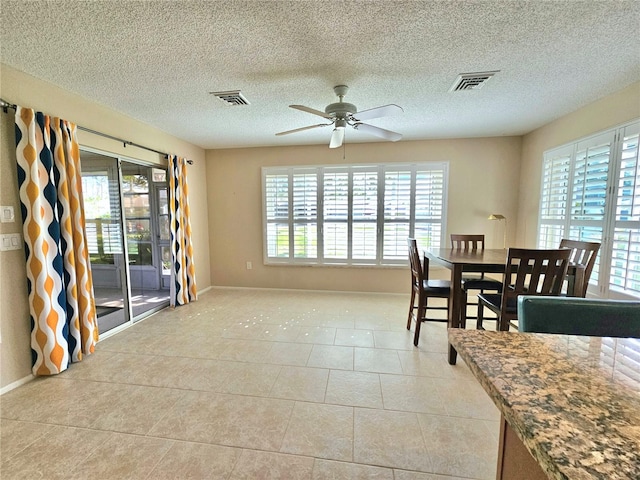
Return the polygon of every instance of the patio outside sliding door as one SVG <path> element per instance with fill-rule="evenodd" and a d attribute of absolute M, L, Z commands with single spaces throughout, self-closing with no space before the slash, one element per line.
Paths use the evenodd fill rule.
<path fill-rule="evenodd" d="M 136 164 L 126 161 L 121 161 L 122 175 L 123 200 L 131 291 L 131 301 L 134 321 L 168 305 L 169 299 L 169 282 L 163 282 L 163 252 L 161 247 L 163 236 L 163 212 L 166 208 L 166 170 Z M 164 188 L 164 204 L 161 194 Z"/>

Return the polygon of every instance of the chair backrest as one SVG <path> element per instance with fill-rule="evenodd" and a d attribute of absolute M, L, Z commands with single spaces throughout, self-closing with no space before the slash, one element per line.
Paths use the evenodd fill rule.
<path fill-rule="evenodd" d="M 508 322 L 517 318 L 517 297 L 524 294 L 531 295 L 544 295 L 551 296 L 560 295 L 566 277 L 569 264 L 569 258 L 571 251 L 567 249 L 548 250 L 509 248 L 504 276 L 499 330 L 508 330 Z"/>
<path fill-rule="evenodd" d="M 420 261 L 420 257 L 417 245 L 417 242 L 415 238 L 407 238 L 408 249 L 409 259 L 413 285 L 420 285 L 423 278 L 422 266 Z"/>
<path fill-rule="evenodd" d="M 450 236 L 452 249 L 467 250 L 484 250 L 484 234 L 451 234 Z"/>
<path fill-rule="evenodd" d="M 579 292 L 574 292 L 574 296 L 586 297 L 589 280 L 594 267 L 597 255 L 601 244 L 596 242 L 585 242 L 566 239 L 562 239 L 560 243 L 560 248 L 567 248 L 571 250 L 570 263 L 585 266 L 582 290 Z"/>
<path fill-rule="evenodd" d="M 628 301 L 604 299 L 591 299 L 571 297 L 551 297 L 541 296 L 531 297 L 525 295 L 518 297 L 518 330 L 524 332 L 531 332 L 612 337 L 640 337 L 640 301 Z"/>
<path fill-rule="evenodd" d="M 428 281 L 429 271 L 429 260 L 427 256 L 424 256 L 421 262 L 421 256 L 418 248 L 416 239 L 408 237 L 407 240 L 409 254 L 409 258 L 412 277 L 412 283 L 421 287 L 423 282 L 424 281 Z"/>

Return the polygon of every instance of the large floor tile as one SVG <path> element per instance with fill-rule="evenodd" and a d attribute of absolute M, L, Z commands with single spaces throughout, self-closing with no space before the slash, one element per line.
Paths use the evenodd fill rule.
<path fill-rule="evenodd" d="M 402 331 L 386 331 L 378 330 L 374 332 L 375 347 L 378 348 L 411 351 L 415 349 L 412 337 L 406 334 L 406 330 Z"/>
<path fill-rule="evenodd" d="M 263 361 L 267 363 L 279 365 L 304 366 L 307 364 L 313 345 L 313 344 L 288 343 L 274 342 L 269 352 L 265 357 Z"/>
<path fill-rule="evenodd" d="M 0 463 L 4 463 L 16 454 L 20 452 L 36 441 L 41 437 L 48 436 L 49 431 L 56 428 L 55 426 L 46 424 L 5 419 L 0 419 Z"/>
<path fill-rule="evenodd" d="M 204 392 L 187 392 L 183 398 L 155 425 L 148 435 L 190 441 L 248 448 L 255 448 L 274 451 L 279 450 L 295 402 L 286 400 L 219 394 Z"/>
<path fill-rule="evenodd" d="M 427 443 L 427 449 L 432 462 L 434 473 L 449 475 L 455 475 L 472 478 L 489 480 L 495 478 L 497 461 L 497 451 L 495 442 L 486 440 L 492 437 L 486 422 L 474 419 L 418 414 L 419 421 L 424 437 L 430 439 Z"/>
<path fill-rule="evenodd" d="M 147 479 L 150 473 L 171 447 L 173 442 L 168 440 L 131 435 L 113 433 L 99 445 L 88 458 L 76 465 L 71 474 L 66 478 L 74 480 L 84 480 L 91 478 L 108 480 L 125 479 Z M 67 448 L 77 443 L 71 440 Z"/>
<path fill-rule="evenodd" d="M 307 327 L 302 326 L 296 340 L 298 343 L 308 343 L 330 345 L 334 344 L 336 333 L 336 328 L 330 327 L 315 326 Z"/>
<path fill-rule="evenodd" d="M 402 367 L 396 350 L 384 350 L 372 348 L 363 348 L 355 347 L 354 352 L 354 370 L 359 371 L 382 373 L 402 373 Z"/>
<path fill-rule="evenodd" d="M 394 410 L 438 414 L 446 414 L 446 409 L 443 400 L 434 387 L 433 379 L 426 377 L 422 377 L 398 375 L 380 374 L 380 379 L 384 408 L 388 410 Z"/>
<path fill-rule="evenodd" d="M 453 416 L 465 417 L 495 421 L 499 419 L 500 414 L 497 408 L 489 396 L 475 379 L 464 380 L 460 380 L 437 378 L 432 378 L 434 387 L 443 400 L 445 404 L 447 414 Z"/>
<path fill-rule="evenodd" d="M 345 346 L 323 345 L 314 345 L 306 366 L 313 367 L 347 370 L 353 370 L 353 364 L 354 354 L 353 347 Z"/>
<path fill-rule="evenodd" d="M 249 363 L 235 362 L 228 376 L 218 390 L 223 393 L 228 393 L 257 396 L 268 396 L 281 370 L 281 366 L 256 363 Z"/>
<path fill-rule="evenodd" d="M 382 397 L 379 374 L 366 372 L 356 372 L 333 370 L 330 373 L 326 392 L 325 401 L 327 403 L 351 406 L 357 406 L 375 408 L 383 408 Z"/>
<path fill-rule="evenodd" d="M 26 448 L 12 456 L 0 466 L 0 476 L 4 479 L 18 480 L 47 479 L 55 480 L 73 478 L 73 474 L 78 465 L 86 461 L 96 450 L 100 450 L 109 440 L 115 434 L 71 427 L 56 426 L 49 429 Z"/>
<path fill-rule="evenodd" d="M 316 459 L 313 471 L 312 480 L 394 480 L 393 470 L 391 469 L 373 466 L 319 459 Z"/>
<path fill-rule="evenodd" d="M 328 369 L 313 368 L 307 367 L 283 366 L 277 379 L 270 393 L 271 397 L 295 400 L 318 402 L 323 402 L 324 400 L 329 373 Z"/>
<path fill-rule="evenodd" d="M 426 447 L 418 421 L 417 414 L 412 413 L 356 408 L 354 414 L 354 461 L 360 463 L 428 472 L 432 472 L 432 463 Z"/>
<path fill-rule="evenodd" d="M 226 339 L 225 346 L 218 354 L 218 358 L 225 360 L 231 360 L 258 363 L 263 362 L 265 357 L 268 355 L 272 347 L 270 342 L 258 340 L 232 339 Z"/>
<path fill-rule="evenodd" d="M 239 460 L 242 450 L 238 448 L 227 447 L 197 443 L 175 441 L 169 450 L 153 469 L 148 477 L 149 480 L 184 480 L 188 479 L 197 480 L 226 480 Z"/>
<path fill-rule="evenodd" d="M 394 479 L 397 480 L 469 480 L 469 478 L 464 478 L 455 476 L 446 476 L 434 474 L 394 469 Z"/>
<path fill-rule="evenodd" d="M 313 457 L 308 457 L 250 450 L 244 450 L 238 462 L 229 479 L 232 480 L 310 480 L 312 473 L 314 461 Z"/>
<path fill-rule="evenodd" d="M 374 345 L 373 330 L 351 329 L 339 328 L 336 330 L 335 345 L 366 347 L 373 347 Z"/>
<path fill-rule="evenodd" d="M 297 454 L 329 459 L 351 461 L 353 454 L 353 408 L 349 407 L 311 403 L 296 402 L 283 441 L 280 451 L 284 453 Z"/>

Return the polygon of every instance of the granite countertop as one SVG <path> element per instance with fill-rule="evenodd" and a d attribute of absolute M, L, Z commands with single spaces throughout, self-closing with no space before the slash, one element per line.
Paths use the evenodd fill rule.
<path fill-rule="evenodd" d="M 550 478 L 578 480 L 587 479 L 640 479 L 640 339 L 622 339 L 456 329 L 449 329 L 449 340 L 472 371 L 520 439 Z"/>

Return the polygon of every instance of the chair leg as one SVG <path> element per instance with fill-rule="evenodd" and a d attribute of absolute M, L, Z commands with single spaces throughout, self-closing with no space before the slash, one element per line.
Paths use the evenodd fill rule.
<path fill-rule="evenodd" d="M 467 290 L 463 288 L 462 291 L 462 308 L 460 321 L 459 328 L 466 329 L 467 313 L 468 292 Z"/>
<path fill-rule="evenodd" d="M 477 323 L 479 322 L 480 325 L 482 325 L 484 317 L 483 318 L 484 307 L 481 302 L 478 302 L 477 313 L 477 319 L 478 317 Z M 481 289 L 480 293 L 484 293 L 483 289 L 482 291 Z"/>
<path fill-rule="evenodd" d="M 477 311 L 478 312 L 477 316 L 476 325 L 476 329 L 484 329 L 483 326 L 483 317 L 481 314 L 483 311 L 483 306 L 481 300 L 478 300 L 478 304 Z"/>
<path fill-rule="evenodd" d="M 415 291 L 412 287 L 411 295 L 407 325 L 407 330 L 410 330 L 413 316 L 413 312 L 415 308 L 414 304 L 415 300 Z"/>
<path fill-rule="evenodd" d="M 418 346 L 419 341 L 420 329 L 422 321 L 426 314 L 428 297 L 420 295 L 418 297 L 418 302 L 419 302 L 417 311 L 415 332 L 414 337 L 414 346 Z"/>

